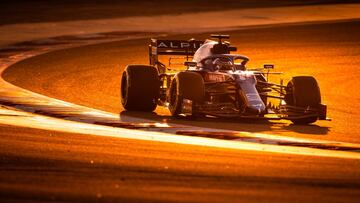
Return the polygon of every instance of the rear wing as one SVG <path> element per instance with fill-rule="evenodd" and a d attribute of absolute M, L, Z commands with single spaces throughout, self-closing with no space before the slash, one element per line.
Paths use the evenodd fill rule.
<path fill-rule="evenodd" d="M 149 46 L 149 55 L 150 65 L 157 66 L 159 65 L 158 56 L 161 55 L 175 55 L 186 56 L 186 59 L 193 56 L 198 48 L 204 43 L 204 41 L 194 40 L 195 39 L 187 40 L 167 40 L 151 39 L 151 42 Z"/>

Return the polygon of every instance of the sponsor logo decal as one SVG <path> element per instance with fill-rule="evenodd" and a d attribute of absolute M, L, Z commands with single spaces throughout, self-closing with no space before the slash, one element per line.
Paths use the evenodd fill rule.
<path fill-rule="evenodd" d="M 207 81 L 216 82 L 220 82 L 225 81 L 225 75 L 219 74 L 206 74 L 205 76 L 205 80 Z"/>
<path fill-rule="evenodd" d="M 204 43 L 201 41 L 195 41 L 191 42 L 178 40 L 158 40 L 157 43 L 157 48 L 162 48 L 177 49 L 181 49 L 190 48 L 197 49 Z"/>

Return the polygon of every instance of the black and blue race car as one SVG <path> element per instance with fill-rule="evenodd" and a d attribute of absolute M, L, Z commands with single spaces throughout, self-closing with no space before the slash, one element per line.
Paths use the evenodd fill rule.
<path fill-rule="evenodd" d="M 286 85 L 268 82 L 268 74 L 280 74 L 269 70 L 275 67 L 271 64 L 267 64 L 260 69 L 248 69 L 246 65 L 249 60 L 246 56 L 232 53 L 238 50 L 223 39 L 228 39 L 229 35 L 211 35 L 215 40 L 172 40 L 152 39 L 149 48 L 149 65 L 128 65 L 123 72 L 121 80 L 121 102 L 126 111 L 154 111 L 158 105 L 167 107 L 172 116 L 188 116 L 197 117 L 201 116 L 253 118 L 268 119 L 287 119 L 296 124 L 308 124 L 320 120 L 327 120 L 327 106 L 321 103 L 321 96 L 319 87 L 315 78 L 311 76 L 294 76 Z M 159 62 L 166 57 L 167 63 Z"/>

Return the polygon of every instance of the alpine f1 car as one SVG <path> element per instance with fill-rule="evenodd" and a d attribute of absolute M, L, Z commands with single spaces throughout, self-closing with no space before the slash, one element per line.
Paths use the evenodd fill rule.
<path fill-rule="evenodd" d="M 121 102 L 126 111 L 154 111 L 157 105 L 167 107 L 170 111 L 172 116 L 195 116 L 236 117 L 274 119 L 287 119 L 296 124 L 306 124 L 327 119 L 326 115 L 327 109 L 326 105 L 321 104 L 321 97 L 319 87 L 315 78 L 311 76 L 294 76 L 286 85 L 268 82 L 268 74 L 278 74 L 269 70 L 275 67 L 269 63 L 260 69 L 248 69 L 246 65 L 249 60 L 247 56 L 231 53 L 238 50 L 222 39 L 228 39 L 229 35 L 211 35 L 217 41 L 209 40 L 203 41 L 193 40 L 168 40 L 152 39 L 149 48 L 149 65 L 128 65 L 123 72 L 121 80 Z M 160 62 L 165 56 L 167 60 L 167 64 Z"/>

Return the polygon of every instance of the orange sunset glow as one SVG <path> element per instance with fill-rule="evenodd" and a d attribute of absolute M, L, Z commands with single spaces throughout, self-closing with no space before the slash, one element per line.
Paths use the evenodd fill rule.
<path fill-rule="evenodd" d="M 360 2 L 355 0 L 260 1 L 240 0 L 209 1 L 193 0 L 155 1 L 91 0 L 58 1 L 50 0 L 14 0 L 1 2 L 0 24 L 0 202 L 358 202 L 360 195 L 360 105 L 360 96 L 357 92 L 360 57 Z"/>

